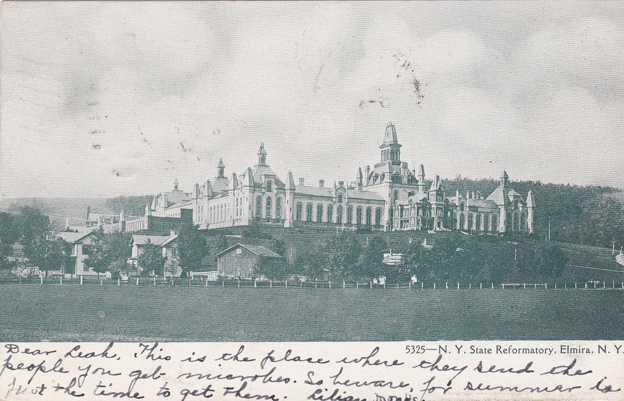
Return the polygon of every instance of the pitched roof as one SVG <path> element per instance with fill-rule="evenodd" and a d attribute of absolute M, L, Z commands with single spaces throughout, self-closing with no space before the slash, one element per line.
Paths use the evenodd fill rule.
<path fill-rule="evenodd" d="M 250 252 L 258 256 L 265 257 L 277 258 L 281 258 L 280 255 L 267 248 L 263 246 L 257 245 L 252 245 L 238 243 L 225 249 L 220 252 L 216 255 L 217 257 L 225 253 L 226 253 L 235 248 L 240 247 L 247 249 Z"/>
<path fill-rule="evenodd" d="M 495 202 L 498 205 L 503 205 L 505 202 L 505 195 L 506 189 L 505 191 L 504 187 L 499 185 L 486 199 L 486 200 L 490 200 Z"/>
<path fill-rule="evenodd" d="M 468 199 L 466 202 L 468 206 L 475 206 L 481 208 L 491 208 L 495 209 L 498 207 L 495 201 L 487 199 Z"/>
<path fill-rule="evenodd" d="M 159 246 L 162 246 L 170 240 L 178 236 L 164 235 L 152 235 L 134 234 L 132 237 L 133 244 L 140 245 L 145 245 L 149 243 Z"/>
<path fill-rule="evenodd" d="M 57 238 L 60 238 L 69 243 L 74 243 L 78 242 L 91 234 L 96 230 L 92 229 L 88 229 L 86 230 L 80 230 L 76 232 L 72 231 L 66 231 L 60 232 L 56 234 Z"/>
<path fill-rule="evenodd" d="M 319 187 L 300 185 L 296 185 L 295 194 L 307 195 L 318 196 L 329 197 L 333 197 L 333 189 L 329 187 Z"/>
<path fill-rule="evenodd" d="M 334 195 L 332 187 L 317 187 L 301 185 L 297 185 L 295 194 L 306 195 L 328 197 L 333 197 Z M 348 198 L 366 200 L 376 200 L 383 201 L 384 199 L 381 195 L 375 192 L 355 189 L 348 189 L 347 194 Z"/>

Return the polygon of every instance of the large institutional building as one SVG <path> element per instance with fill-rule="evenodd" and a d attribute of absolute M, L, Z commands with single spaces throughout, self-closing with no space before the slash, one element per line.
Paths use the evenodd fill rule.
<path fill-rule="evenodd" d="M 240 174 L 226 175 L 223 160 L 218 163 L 216 177 L 194 185 L 193 191 L 189 193 L 180 190 L 177 180 L 172 191 L 157 194 L 146 207 L 144 221 L 151 217 L 180 217 L 192 215 L 193 222 L 205 230 L 249 225 L 254 222 L 289 227 L 312 225 L 346 229 L 393 230 L 457 230 L 482 233 L 504 233 L 509 232 L 534 233 L 535 200 L 531 191 L 524 197 L 511 188 L 507 172 L 502 173 L 498 187 L 486 197 L 477 192 L 457 193 L 450 197 L 445 195 L 439 175 L 427 180 L 423 164 L 419 165 L 417 170 L 410 170 L 407 162 L 401 161 L 401 150 L 395 126 L 390 122 L 386 127 L 380 149 L 380 160 L 373 164 L 358 168 L 353 182 L 338 181 L 328 185 L 323 179 L 315 186 L 305 184 L 303 179 L 295 180 L 291 171 L 283 180 L 272 170 L 267 160 L 268 153 L 263 143 L 259 147 L 256 164 Z M 130 232 L 134 227 L 128 226 Z"/>

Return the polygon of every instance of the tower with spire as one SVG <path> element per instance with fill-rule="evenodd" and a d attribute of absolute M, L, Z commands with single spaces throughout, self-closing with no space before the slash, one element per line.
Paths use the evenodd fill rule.
<path fill-rule="evenodd" d="M 264 143 L 262 142 L 257 153 L 258 158 L 258 162 L 257 165 L 260 166 L 266 166 L 267 152 L 265 148 Z"/>
<path fill-rule="evenodd" d="M 386 127 L 383 141 L 379 148 L 380 148 L 381 158 L 382 163 L 390 162 L 392 164 L 400 164 L 400 150 L 401 146 L 398 142 L 397 136 L 396 129 L 393 123 L 389 122 Z"/>
<path fill-rule="evenodd" d="M 219 161 L 217 165 L 217 178 L 225 178 L 224 172 L 225 168 L 225 165 L 222 158 L 219 158 Z"/>

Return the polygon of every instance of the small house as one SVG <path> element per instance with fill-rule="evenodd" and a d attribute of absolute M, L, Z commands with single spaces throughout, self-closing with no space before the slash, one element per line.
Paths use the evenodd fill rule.
<path fill-rule="evenodd" d="M 234 278 L 252 279 L 261 277 L 258 272 L 261 265 L 267 261 L 279 261 L 283 258 L 278 254 L 263 246 L 255 245 L 251 245 L 238 243 L 222 251 L 217 254 L 217 264 L 218 274 L 223 277 Z"/>
<path fill-rule="evenodd" d="M 85 261 L 91 253 L 92 247 L 97 245 L 99 240 L 95 234 L 95 230 L 91 229 L 85 229 L 87 230 L 64 231 L 57 233 L 56 237 L 64 240 L 72 245 L 72 251 L 71 256 L 74 262 L 74 269 L 73 274 L 80 276 L 87 275 L 97 275 L 97 273 L 91 270 L 85 265 Z"/>
<path fill-rule="evenodd" d="M 150 235 L 134 234 L 132 237 L 132 247 L 131 256 L 128 260 L 128 264 L 136 268 L 139 256 L 143 253 L 146 245 L 151 244 L 159 247 L 165 264 L 165 275 L 174 276 L 179 276 L 181 273 L 181 269 L 179 266 L 177 248 L 177 235 L 171 231 L 170 235 Z"/>

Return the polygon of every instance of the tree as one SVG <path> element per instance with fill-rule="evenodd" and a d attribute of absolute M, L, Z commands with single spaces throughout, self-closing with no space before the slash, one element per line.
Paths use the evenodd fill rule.
<path fill-rule="evenodd" d="M 160 247 L 149 242 L 143 246 L 143 250 L 141 254 L 137 259 L 137 263 L 142 275 L 149 275 L 151 272 L 155 275 L 160 275 L 164 273 L 164 259 L 162 255 Z"/>
<path fill-rule="evenodd" d="M 282 258 L 272 258 L 262 257 L 260 260 L 256 274 L 257 273 L 266 277 L 272 280 L 278 280 L 286 278 L 287 274 L 287 266 L 286 261 Z"/>
<path fill-rule="evenodd" d="M 363 277 L 370 279 L 378 278 L 386 275 L 388 268 L 383 263 L 383 255 L 387 248 L 387 242 L 381 237 L 374 237 L 368 241 L 368 245 L 364 249 L 358 265 L 359 269 L 353 272 L 354 278 Z"/>
<path fill-rule="evenodd" d="M 23 243 L 25 256 L 35 265 L 47 271 L 49 267 L 46 260 L 46 257 L 49 251 L 49 242 L 46 237 L 50 230 L 50 224 L 48 216 L 43 215 L 39 209 L 26 206 L 19 209 L 19 214 L 14 218 L 15 230 L 20 233 L 20 241 Z"/>
<path fill-rule="evenodd" d="M 102 239 L 105 251 L 111 262 L 123 261 L 125 262 L 131 255 L 131 236 L 129 233 L 125 233 L 115 232 L 116 233 L 105 234 Z"/>
<path fill-rule="evenodd" d="M 545 278 L 555 278 L 560 277 L 564 270 L 568 261 L 568 258 L 559 246 L 549 243 L 539 244 L 536 250 L 536 270 L 539 275 Z"/>
<path fill-rule="evenodd" d="M 98 243 L 93 245 L 89 246 L 89 252 L 88 256 L 84 262 L 85 266 L 94 271 L 98 274 L 98 280 L 101 273 L 105 273 L 108 269 L 110 264 L 110 260 L 108 256 L 105 251 L 104 246 L 100 243 Z"/>
<path fill-rule="evenodd" d="M 178 255 L 180 266 L 185 270 L 191 270 L 199 268 L 203 259 L 208 253 L 209 250 L 207 246 L 205 237 L 200 233 L 197 227 L 190 224 L 184 224 L 181 228 L 177 238 Z"/>
<path fill-rule="evenodd" d="M 330 280 L 341 279 L 351 279 L 358 275 L 358 264 L 361 251 L 361 247 L 354 233 L 348 232 L 342 232 L 326 242 L 322 249 L 322 259 L 324 266 L 329 272 L 330 276 Z"/>
<path fill-rule="evenodd" d="M 12 245 L 4 242 L 0 241 L 0 269 L 10 269 L 11 267 L 11 263 L 9 263 L 9 256 L 11 256 L 12 252 Z"/>
<path fill-rule="evenodd" d="M 295 265 L 295 272 L 301 274 L 310 279 L 315 280 L 321 278 L 324 271 L 325 261 L 326 255 L 319 250 L 315 252 L 311 247 L 298 256 Z"/>

